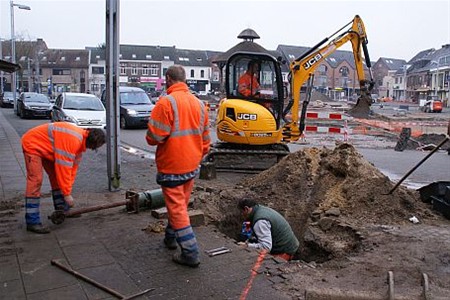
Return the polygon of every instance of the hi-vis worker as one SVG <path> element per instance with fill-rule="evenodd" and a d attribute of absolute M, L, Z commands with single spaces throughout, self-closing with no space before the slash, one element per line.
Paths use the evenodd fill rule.
<path fill-rule="evenodd" d="M 256 75 L 259 71 L 259 67 L 257 61 L 253 60 L 248 63 L 247 71 L 239 78 L 238 83 L 238 91 L 242 96 L 249 97 L 254 96 L 258 96 L 259 94 L 260 85 L 258 81 L 258 77 Z"/>
<path fill-rule="evenodd" d="M 167 96 L 162 97 L 156 104 L 149 119 L 146 140 L 149 145 L 157 145 L 156 155 L 157 175 L 157 183 L 161 185 L 168 214 L 168 224 L 165 231 L 164 243 L 168 249 L 176 249 L 178 243 L 182 252 L 174 254 L 173 261 L 179 264 L 195 267 L 199 266 L 199 251 L 195 235 L 191 226 L 187 208 L 195 177 L 199 172 L 199 165 L 204 155 L 209 151 L 210 139 L 208 126 L 209 122 L 207 110 L 203 102 L 190 93 L 188 87 L 185 82 L 186 76 L 184 68 L 179 65 L 174 65 L 168 68 L 165 76 L 167 91 Z"/>
<path fill-rule="evenodd" d="M 25 205 L 26 211 L 25 217 L 28 231 L 45 234 L 50 232 L 49 228 L 41 224 L 39 209 L 41 190 L 44 168 L 48 175 L 52 190 L 52 196 L 55 209 L 60 210 L 67 210 L 75 204 L 71 195 L 73 184 L 75 180 L 78 167 L 83 152 L 88 148 L 94 150 L 98 148 L 104 144 L 106 139 L 103 130 L 99 129 L 82 129 L 70 123 L 64 122 L 57 122 L 40 125 L 31 129 L 22 136 L 22 145 L 27 173 L 27 180 L 25 197 L 26 203 Z"/>

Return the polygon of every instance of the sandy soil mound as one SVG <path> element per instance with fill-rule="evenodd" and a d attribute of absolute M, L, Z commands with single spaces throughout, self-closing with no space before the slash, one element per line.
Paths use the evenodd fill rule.
<path fill-rule="evenodd" d="M 438 219 L 426 205 L 420 201 L 418 192 L 399 186 L 391 195 L 386 195 L 393 186 L 392 182 L 376 168 L 367 161 L 350 144 L 342 144 L 332 149 L 307 148 L 286 156 L 281 162 L 271 168 L 256 175 L 245 178 L 242 182 L 231 189 L 203 190 L 195 196 L 197 206 L 205 211 L 209 221 L 214 222 L 224 232 L 233 237 L 239 232 L 242 220 L 235 205 L 242 197 L 252 197 L 260 203 L 276 209 L 286 217 L 300 241 L 302 256 L 306 260 L 326 260 L 360 249 L 364 234 L 362 229 L 369 224 L 378 224 L 389 225 L 410 223 L 408 219 L 414 215 L 424 222 Z"/>

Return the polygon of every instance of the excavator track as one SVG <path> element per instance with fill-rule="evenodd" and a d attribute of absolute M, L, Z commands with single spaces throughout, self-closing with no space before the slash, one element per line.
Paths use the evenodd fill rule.
<path fill-rule="evenodd" d="M 217 143 L 211 147 L 210 152 L 205 156 L 204 161 L 214 163 L 216 170 L 221 171 L 230 171 L 244 173 L 256 173 L 269 168 L 278 162 L 282 158 L 290 153 L 289 149 L 286 145 L 281 144 L 262 146 L 253 146 L 247 145 L 247 146 L 224 143 Z"/>

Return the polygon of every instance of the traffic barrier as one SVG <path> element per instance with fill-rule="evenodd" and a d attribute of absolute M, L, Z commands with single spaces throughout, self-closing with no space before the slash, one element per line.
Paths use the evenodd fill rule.
<path fill-rule="evenodd" d="M 348 141 L 350 134 L 352 130 L 348 128 L 348 120 L 353 119 L 348 116 L 341 113 L 325 112 L 319 111 L 321 112 L 306 112 L 306 121 L 305 132 L 319 133 L 332 134 L 343 134 L 343 141 Z"/>

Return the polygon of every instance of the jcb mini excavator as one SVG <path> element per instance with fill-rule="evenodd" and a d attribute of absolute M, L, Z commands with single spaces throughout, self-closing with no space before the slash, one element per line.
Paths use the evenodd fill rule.
<path fill-rule="evenodd" d="M 222 99 L 219 104 L 216 121 L 216 131 L 219 142 L 215 143 L 203 161 L 213 163 L 217 169 L 228 169 L 245 171 L 266 169 L 289 153 L 288 143 L 299 140 L 305 128 L 305 118 L 315 69 L 331 54 L 347 42 L 351 42 L 357 74 L 360 86 L 360 92 L 357 104 L 348 112 L 354 117 L 367 117 L 369 112 L 372 101 L 370 92 L 374 84 L 370 61 L 367 46 L 368 41 L 363 22 L 359 16 L 355 16 L 353 20 L 331 36 L 326 38 L 290 63 L 289 83 L 290 93 L 283 82 L 281 70 L 281 59 L 277 59 L 261 46 L 266 51 L 236 51 L 226 59 L 225 68 L 225 84 L 226 98 Z M 257 84 L 246 84 L 253 87 L 257 87 L 257 91 L 243 94 L 239 85 L 241 77 L 251 65 L 257 63 L 256 73 L 253 80 L 258 80 Z M 369 80 L 365 80 L 365 70 L 363 62 L 362 51 L 364 52 L 365 63 L 369 74 Z M 301 88 L 308 82 L 306 93 Z M 301 94 L 307 94 L 305 99 L 301 100 Z M 300 103 L 302 107 L 300 114 Z"/>

